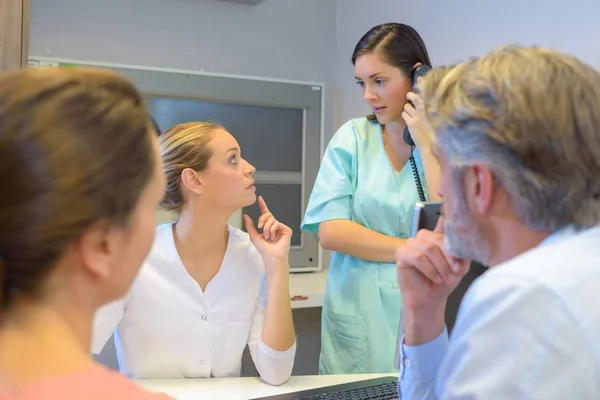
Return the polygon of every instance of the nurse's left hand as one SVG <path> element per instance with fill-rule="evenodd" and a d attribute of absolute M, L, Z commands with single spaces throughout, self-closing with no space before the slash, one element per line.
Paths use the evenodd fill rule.
<path fill-rule="evenodd" d="M 261 211 L 261 215 L 258 220 L 258 229 L 262 229 L 262 234 L 257 231 L 252 220 L 249 216 L 244 214 L 244 218 L 247 230 L 251 241 L 261 255 L 267 267 L 274 262 L 283 262 L 287 265 L 289 261 L 289 252 L 291 241 L 292 229 L 277 220 L 269 210 L 262 196 L 259 196 L 258 201 Z"/>

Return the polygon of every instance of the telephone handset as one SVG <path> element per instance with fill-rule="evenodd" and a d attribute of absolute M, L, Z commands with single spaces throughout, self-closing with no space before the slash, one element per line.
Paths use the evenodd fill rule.
<path fill-rule="evenodd" d="M 413 151 L 415 144 L 410 134 L 408 127 L 405 127 L 403 134 L 403 138 L 405 143 L 411 147 L 411 155 L 409 159 L 411 166 L 420 201 L 425 202 L 426 200 L 419 174 L 416 162 L 413 156 Z M 424 76 L 431 68 L 426 65 L 421 65 L 421 66 L 414 68 L 411 73 L 411 79 L 413 87 L 413 91 L 416 91 L 415 87 L 417 80 L 419 76 Z M 411 104 L 413 103 L 409 101 Z"/>
<path fill-rule="evenodd" d="M 415 91 L 415 86 L 417 82 L 418 77 L 425 76 L 427 72 L 432 68 L 426 65 L 422 65 L 415 68 L 411 71 L 411 80 L 413 87 L 413 91 Z M 410 134 L 408 127 L 405 127 L 403 134 L 403 137 L 406 144 L 410 146 L 416 146 Z M 409 102 L 414 106 L 410 100 Z"/>

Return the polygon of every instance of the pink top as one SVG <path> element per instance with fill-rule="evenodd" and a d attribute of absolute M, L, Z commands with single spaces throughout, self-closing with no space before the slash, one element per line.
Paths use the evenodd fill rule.
<path fill-rule="evenodd" d="M 165 394 L 153 394 L 138 386 L 122 375 L 99 366 L 95 366 L 68 375 L 48 379 L 16 389 L 7 391 L 0 388 L 0 400 L 79 400 L 83 399 L 92 400 L 174 400 Z"/>

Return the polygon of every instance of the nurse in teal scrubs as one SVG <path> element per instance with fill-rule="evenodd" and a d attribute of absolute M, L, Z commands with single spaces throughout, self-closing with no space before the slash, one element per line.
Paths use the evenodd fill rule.
<path fill-rule="evenodd" d="M 398 288 L 395 265 L 395 251 L 410 234 L 414 205 L 420 198 L 409 158 L 413 155 L 426 200 L 435 200 L 435 191 L 439 177 L 439 167 L 430 150 L 430 128 L 425 119 L 420 98 L 411 91 L 411 70 L 422 64 L 431 65 L 425 45 L 418 33 L 411 26 L 393 23 L 376 26 L 364 35 L 355 48 L 352 58 L 357 83 L 373 112 L 371 116 L 349 120 L 335 133 L 326 150 L 306 211 L 302 225 L 304 231 L 318 233 L 322 248 L 333 251 L 322 315 L 321 351 L 319 369 L 321 374 L 382 373 L 395 372 L 394 359 L 401 304 L 401 294 Z M 408 125 L 416 147 L 408 146 L 403 139 L 403 130 Z M 414 107 L 407 103 L 407 98 L 414 102 Z"/>

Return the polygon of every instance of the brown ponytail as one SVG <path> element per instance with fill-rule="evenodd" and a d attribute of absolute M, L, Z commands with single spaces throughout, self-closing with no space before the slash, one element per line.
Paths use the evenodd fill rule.
<path fill-rule="evenodd" d="M 75 68 L 23 69 L 0 77 L 0 306 L 7 309 L 14 293 L 30 297 L 38 295 L 52 269 L 67 247 L 95 222 L 105 220 L 112 224 L 127 224 L 142 192 L 151 178 L 155 162 L 151 142 L 155 139 L 142 98 L 134 86 L 122 77 L 106 71 Z"/>

